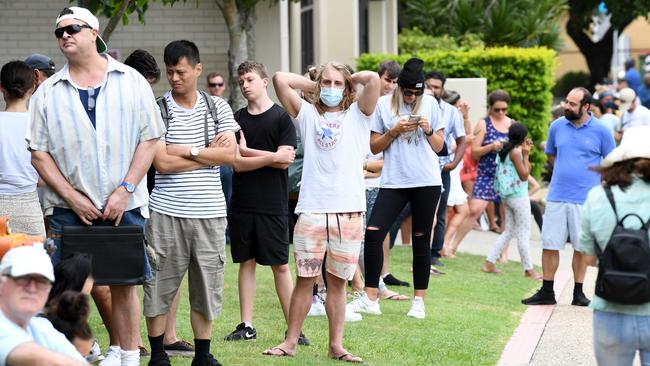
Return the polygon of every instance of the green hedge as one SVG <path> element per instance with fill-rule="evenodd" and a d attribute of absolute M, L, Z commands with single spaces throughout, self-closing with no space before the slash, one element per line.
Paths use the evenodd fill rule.
<path fill-rule="evenodd" d="M 463 51 L 439 51 L 419 52 L 413 55 L 375 54 L 362 54 L 357 60 L 357 70 L 377 70 L 380 62 L 387 59 L 394 60 L 402 64 L 411 57 L 415 56 L 424 60 L 426 71 L 434 70 L 441 71 L 449 78 L 464 78 L 481 77 L 487 79 L 488 93 L 497 89 L 506 90 L 512 98 L 508 113 L 511 117 L 526 124 L 529 130 L 529 135 L 536 144 L 546 139 L 552 104 L 553 75 L 556 62 L 556 55 L 554 51 L 544 48 L 504 48 L 491 48 Z M 539 177 L 546 157 L 541 150 L 535 148 L 531 155 L 534 176 Z"/>

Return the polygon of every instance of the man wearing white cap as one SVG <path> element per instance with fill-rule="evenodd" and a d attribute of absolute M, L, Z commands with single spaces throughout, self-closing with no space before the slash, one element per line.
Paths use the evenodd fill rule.
<path fill-rule="evenodd" d="M 26 137 L 32 154 L 32 163 L 47 185 L 43 206 L 55 244 L 59 247 L 63 227 L 67 225 L 144 225 L 144 219 L 148 217 L 148 192 L 143 178 L 153 159 L 157 142 L 165 129 L 150 86 L 138 72 L 104 54 L 106 45 L 99 35 L 99 22 L 91 12 L 84 8 L 68 7 L 60 13 L 55 23 L 54 35 L 67 62 L 62 69 L 43 83 L 32 97 L 30 103 L 30 126 Z M 110 286 L 112 313 L 111 329 L 114 342 L 101 366 L 128 365 L 139 365 L 138 341 L 140 318 L 140 308 L 135 286 Z M 106 291 L 95 288 L 92 296 L 97 300 L 99 295 L 106 297 Z M 53 262 L 60 258 L 60 249 L 53 254 Z M 146 274 L 150 275 L 150 269 L 143 263 Z"/>
<path fill-rule="evenodd" d="M 49 257 L 42 248 L 31 246 L 20 246 L 7 252 L 0 263 L 0 366 L 10 365 L 14 366 L 29 365 L 86 365 L 85 361 L 63 334 L 57 331 L 47 319 L 36 316 L 43 308 L 47 300 L 54 278 L 53 268 Z"/>
<path fill-rule="evenodd" d="M 619 97 L 620 103 L 619 109 L 622 111 L 621 124 L 622 131 L 618 131 L 620 133 L 625 132 L 629 127 L 646 126 L 650 126 L 650 110 L 642 105 L 638 100 L 636 92 L 630 88 L 625 88 L 621 90 Z M 617 134 L 618 140 L 621 136 Z"/>

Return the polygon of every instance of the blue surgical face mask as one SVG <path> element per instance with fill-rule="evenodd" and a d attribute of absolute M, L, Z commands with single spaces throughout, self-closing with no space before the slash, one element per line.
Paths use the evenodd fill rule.
<path fill-rule="evenodd" d="M 334 107 L 338 106 L 343 98 L 343 92 L 341 89 L 333 88 L 321 88 L 320 95 L 320 99 L 323 103 L 329 107 Z"/>

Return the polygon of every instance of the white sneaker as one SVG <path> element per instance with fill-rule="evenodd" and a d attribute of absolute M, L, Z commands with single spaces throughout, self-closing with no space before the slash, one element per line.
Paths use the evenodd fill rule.
<path fill-rule="evenodd" d="M 365 313 L 377 315 L 381 315 L 381 312 L 378 300 L 373 301 L 368 298 L 366 293 L 364 293 L 345 306 L 349 307 L 352 312 L 357 313 Z M 347 308 L 346 313 L 347 315 Z"/>
<path fill-rule="evenodd" d="M 417 299 L 414 299 L 412 303 L 412 307 L 411 308 L 407 314 L 407 316 L 419 319 L 424 319 L 425 317 L 425 308 L 423 300 L 421 298 Z"/>
<path fill-rule="evenodd" d="M 99 364 L 99 366 L 120 366 L 122 365 L 121 358 L 121 350 L 119 346 L 110 346 L 106 352 L 104 359 Z"/>
<path fill-rule="evenodd" d="M 326 310 L 324 305 L 321 301 L 318 295 L 314 295 L 312 301 L 311 307 L 308 316 L 325 316 L 326 314 Z"/>
<path fill-rule="evenodd" d="M 97 361 L 100 361 L 104 359 L 104 357 L 101 353 L 101 350 L 97 341 L 98 340 L 94 340 L 93 345 L 92 345 L 89 353 L 86 357 L 86 361 L 89 363 L 93 363 Z"/>
<path fill-rule="evenodd" d="M 363 316 L 360 314 L 352 311 L 352 309 L 347 306 L 346 305 L 345 318 L 345 322 L 357 322 L 362 320 Z"/>
<path fill-rule="evenodd" d="M 140 351 L 141 350 L 137 349 L 136 350 L 128 351 L 121 350 L 121 366 L 139 366 L 140 364 Z"/>

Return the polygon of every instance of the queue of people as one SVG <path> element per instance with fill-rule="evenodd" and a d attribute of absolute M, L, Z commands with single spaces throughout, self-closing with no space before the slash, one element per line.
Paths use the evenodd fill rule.
<path fill-rule="evenodd" d="M 468 115 L 469 105 L 455 92 L 445 90 L 445 75 L 436 71 L 425 74 L 423 60 L 413 57 L 402 65 L 386 61 L 378 71 L 354 71 L 350 66 L 331 61 L 313 68 L 307 76 L 277 71 L 271 81 L 263 64 L 248 60 L 238 66 L 239 89 L 249 104 L 234 113 L 224 98 L 225 78 L 215 72 L 206 76 L 208 94 L 197 87 L 203 71 L 198 47 L 187 39 L 170 42 L 163 51 L 169 91 L 156 100 L 150 86 L 161 77 L 154 58 L 144 50 L 135 51 L 123 64 L 107 54 L 97 18 L 87 9 L 69 6 L 58 15 L 54 35 L 67 62 L 58 73 L 47 56 L 37 54 L 2 66 L 0 85 L 7 107 L 0 115 L 1 147 L 0 215 L 9 215 L 15 231 L 52 238 L 55 247 L 51 256 L 39 245 L 11 249 L 0 262 L 0 365 L 75 365 L 98 359 L 100 351 L 88 323 L 90 295 L 94 300 L 111 339 L 100 366 L 139 366 L 144 344 L 140 334 L 141 304 L 134 285 L 95 285 L 88 255 L 62 256 L 62 237 L 67 226 L 135 226 L 141 229 L 149 247 L 141 267 L 145 278 L 143 304 L 151 366 L 168 366 L 174 350 L 192 355 L 192 365 L 221 365 L 211 352 L 213 323 L 222 309 L 227 241 L 234 262 L 239 264 L 238 282 L 240 322 L 224 339 L 231 342 L 257 339 L 253 308 L 257 266 L 270 266 L 287 330 L 281 343 L 262 352 L 269 357 L 294 357 L 300 346 L 312 343 L 301 329 L 314 304 L 321 277 L 329 329 L 328 357 L 346 362 L 364 362 L 344 346 L 344 322 L 362 320 L 361 314 L 382 315 L 380 300 L 411 300 L 406 317 L 426 318 L 424 301 L 432 275 L 442 274 L 440 257 L 455 258 L 460 243 L 484 211 L 501 210 L 501 227 L 491 220 L 492 229 L 501 233 L 481 270 L 498 274 L 497 261 L 507 261 L 507 243 L 516 237 L 524 275 L 543 282 L 540 291 L 521 301 L 526 305 L 554 304 L 553 280 L 559 261 L 558 252 L 570 241 L 574 248 L 574 306 L 590 305 L 582 290 L 589 255 L 604 248 L 609 234 L 601 229 L 611 224 L 599 192 L 601 180 L 606 187 L 614 187 L 622 212 L 636 209 L 627 187 L 642 195 L 648 184 L 646 161 L 650 154 L 635 142 L 645 131 L 646 113 L 634 90 L 621 89 L 619 108 L 625 111 L 619 125 L 598 121 L 591 92 L 583 88 L 572 89 L 563 104 L 563 116 L 551 123 L 545 150 L 553 169 L 542 226 L 543 275 L 536 274 L 531 262 L 529 245 L 532 203 L 529 196 L 531 142 L 525 126 L 508 115 L 509 93 L 498 89 L 488 95 L 488 115 L 472 127 Z M 410 212 L 413 284 L 413 298 L 394 292 L 385 285 L 404 285 L 389 273 L 389 232 L 405 209 Z M 596 297 L 594 327 L 605 327 L 616 321 L 649 321 L 648 303 L 622 308 Z M 304 150 L 296 224 L 290 241 L 288 168 L 295 160 L 299 140 Z M 177 339 L 175 329 L 179 290 L 187 272 L 193 344 Z M 633 346 L 615 354 L 606 340 L 596 339 L 596 354 L 601 364 L 626 364 Z M 359 294 L 347 305 L 347 281 L 354 278 Z M 295 284 L 288 264 L 291 242 L 296 263 Z M 266 93 L 271 82 L 281 105 L 274 103 Z M 612 114 L 607 101 L 601 99 L 598 110 Z M 223 179 L 232 168 L 232 179 Z M 623 141 L 615 150 L 615 138 Z M 151 166 L 150 180 L 144 179 Z"/>

